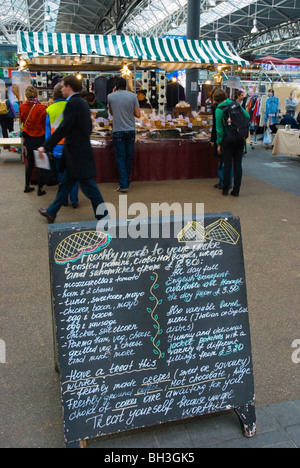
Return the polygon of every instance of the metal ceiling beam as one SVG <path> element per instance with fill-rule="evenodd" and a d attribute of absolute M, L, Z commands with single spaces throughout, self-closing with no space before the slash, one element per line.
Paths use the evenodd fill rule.
<path fill-rule="evenodd" d="M 95 28 L 94 33 L 99 34 L 107 34 L 121 32 L 122 27 L 124 23 L 134 12 L 138 6 L 144 3 L 144 0 L 115 0 L 111 6 L 111 7 L 107 9 L 103 15 L 99 20 Z"/>
<path fill-rule="evenodd" d="M 258 54 L 261 49 L 265 50 L 274 46 L 286 44 L 292 40 L 300 40 L 300 18 L 295 21 L 291 21 L 284 24 L 279 27 L 275 27 L 265 30 L 258 34 L 254 37 L 249 35 L 238 40 L 235 44 L 237 50 L 244 56 L 249 56 L 253 55 Z"/>
<path fill-rule="evenodd" d="M 8 42 L 8 43 L 12 44 L 14 43 L 14 39 L 12 37 L 9 33 L 7 29 L 3 23 L 1 19 L 0 20 L 0 28 L 4 36 Z"/>

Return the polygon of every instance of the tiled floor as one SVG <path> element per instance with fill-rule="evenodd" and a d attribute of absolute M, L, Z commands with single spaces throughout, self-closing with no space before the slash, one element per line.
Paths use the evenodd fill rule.
<path fill-rule="evenodd" d="M 224 200 L 213 186 L 214 181 L 190 181 L 190 190 L 183 201 L 187 201 L 196 196 L 200 187 L 206 200 L 208 212 L 231 210 L 242 216 L 246 254 L 251 261 L 249 267 L 249 295 L 255 289 L 255 297 L 251 297 L 253 304 L 258 306 L 252 310 L 252 339 L 256 362 L 256 383 L 261 404 L 256 409 L 258 431 L 255 437 L 248 439 L 243 436 L 238 418 L 234 412 L 163 425 L 87 442 L 87 448 L 101 447 L 105 449 L 180 449 L 209 447 L 274 448 L 300 448 L 300 418 L 299 365 L 291 364 L 290 349 L 292 340 L 298 338 L 299 330 L 297 290 L 289 269 L 285 266 L 285 272 L 290 283 L 290 290 L 284 286 L 284 304 L 289 304 L 289 320 L 281 320 L 282 271 L 272 270 L 274 298 L 267 287 L 259 289 L 260 283 L 255 282 L 256 266 L 263 268 L 268 259 L 261 247 L 256 258 L 251 238 L 259 235 L 259 245 L 266 239 L 267 231 L 253 231 L 247 219 L 253 217 L 268 222 L 277 229 L 279 235 L 284 226 L 289 227 L 288 240 L 293 246 L 297 242 L 300 187 L 299 183 L 300 159 L 279 156 L 275 159 L 270 152 L 257 147 L 253 150 L 249 149 L 243 163 L 245 177 L 242 196 L 236 200 Z M 1 156 L 1 258 L 0 287 L 2 300 L 0 306 L 0 336 L 7 344 L 7 364 L 0 366 L 0 447 L 64 447 L 64 442 L 58 379 L 54 370 L 51 314 L 49 295 L 49 279 L 46 226 L 37 214 L 37 205 L 46 206 L 53 198 L 55 188 L 49 188 L 43 201 L 38 200 L 35 194 L 25 197 L 23 193 L 24 171 L 19 158 L 10 153 L 2 151 Z M 154 193 L 152 184 L 137 185 L 136 191 L 145 198 L 159 201 L 160 196 L 172 201 L 187 191 L 182 182 L 175 184 L 169 182 L 160 184 Z M 88 219 L 91 213 L 89 204 L 82 197 L 80 210 L 62 209 L 59 222 Z M 292 261 L 291 249 L 281 252 L 283 235 L 275 244 L 277 262 L 284 268 L 286 257 Z M 104 184 L 103 189 L 107 198 L 115 196 L 112 186 Z M 273 326 L 273 338 L 266 342 L 269 326 Z M 267 187 L 266 198 L 261 200 L 259 192 Z M 291 322 L 293 310 L 297 316 L 295 322 Z M 136 196 L 134 191 L 129 195 L 134 202 Z M 283 400 L 293 400 L 272 404 L 267 403 Z M 299 274 L 298 263 L 294 275 Z M 267 345 L 274 348 L 269 351 Z"/>
<path fill-rule="evenodd" d="M 256 412 L 257 418 L 257 435 L 252 438 L 244 438 L 237 416 L 232 412 L 211 417 L 204 417 L 179 423 L 168 424 L 150 429 L 141 430 L 125 435 L 107 437 L 88 442 L 88 448 L 118 449 L 142 448 L 157 449 L 171 448 L 175 449 L 200 448 L 300 448 L 300 400 L 286 402 L 270 405 L 265 407 L 257 408 Z"/>

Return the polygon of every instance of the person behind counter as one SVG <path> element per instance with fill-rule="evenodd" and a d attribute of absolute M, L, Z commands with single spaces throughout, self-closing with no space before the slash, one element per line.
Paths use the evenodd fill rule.
<path fill-rule="evenodd" d="M 104 105 L 96 100 L 96 97 L 94 93 L 92 92 L 88 92 L 86 98 L 88 104 L 91 110 L 98 110 L 97 118 L 98 117 L 108 118 L 108 113 Z"/>
<path fill-rule="evenodd" d="M 295 91 L 291 91 L 289 96 L 286 100 L 285 106 L 286 110 L 286 114 L 290 115 L 293 117 L 295 117 L 298 102 L 294 95 L 295 95 Z"/>
<path fill-rule="evenodd" d="M 300 125 L 298 124 L 296 119 L 292 116 L 292 111 L 287 111 L 285 116 L 282 119 L 279 124 L 280 125 L 290 125 L 291 129 L 300 129 Z"/>
<path fill-rule="evenodd" d="M 139 89 L 136 94 L 137 94 L 137 98 L 141 109 L 152 109 L 152 105 L 151 104 L 147 99 L 146 97 L 147 91 L 143 89 Z"/>

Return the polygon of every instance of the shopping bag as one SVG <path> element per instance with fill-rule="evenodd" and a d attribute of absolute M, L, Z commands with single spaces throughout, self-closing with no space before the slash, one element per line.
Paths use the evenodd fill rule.
<path fill-rule="evenodd" d="M 264 145 L 268 145 L 272 144 L 273 139 L 272 136 L 271 131 L 269 127 L 266 127 L 263 137 L 263 143 Z"/>

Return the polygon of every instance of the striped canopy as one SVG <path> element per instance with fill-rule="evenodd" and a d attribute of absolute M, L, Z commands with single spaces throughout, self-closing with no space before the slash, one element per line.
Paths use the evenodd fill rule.
<path fill-rule="evenodd" d="M 239 57 L 230 42 L 225 42 L 202 40 L 204 41 L 178 39 L 156 38 L 110 35 L 93 35 L 62 33 L 34 32 L 18 31 L 17 36 L 18 54 L 28 61 L 30 69 L 35 66 L 46 67 L 52 66 L 67 67 L 78 67 L 82 70 L 89 69 L 112 68 L 125 63 L 129 64 L 134 62 L 138 68 L 159 68 L 169 71 L 188 68 L 200 68 L 209 64 L 222 64 L 247 65 L 246 61 Z"/>

